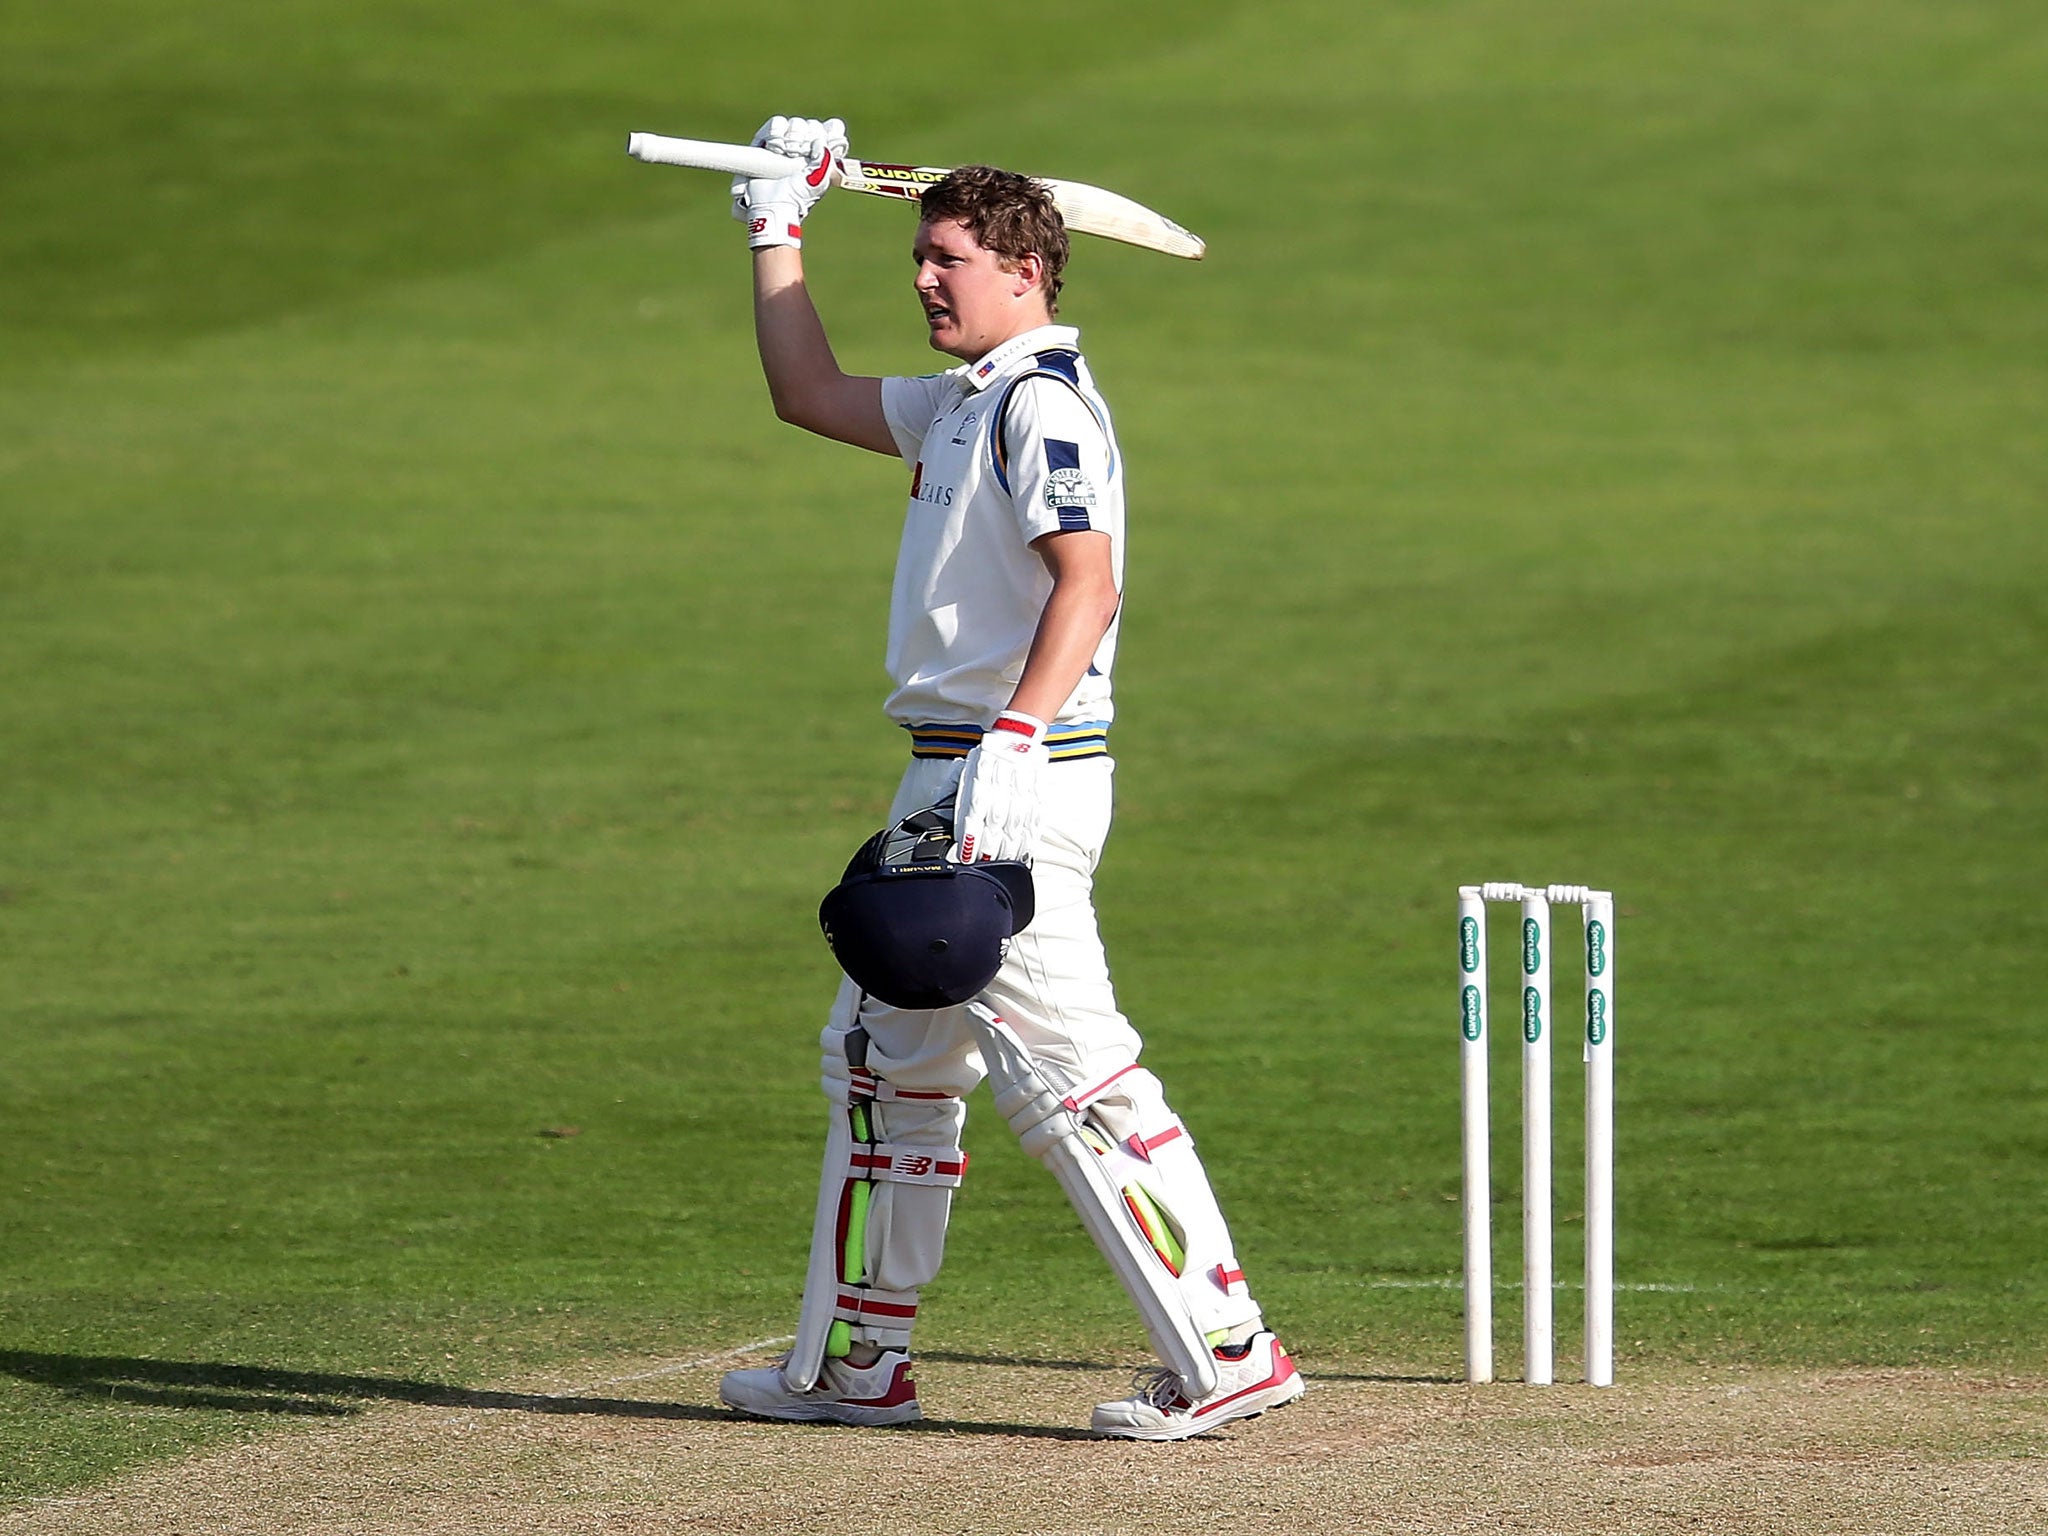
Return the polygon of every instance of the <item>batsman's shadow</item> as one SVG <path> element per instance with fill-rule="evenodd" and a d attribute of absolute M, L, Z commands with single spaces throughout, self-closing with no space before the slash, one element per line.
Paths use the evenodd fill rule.
<path fill-rule="evenodd" d="M 1464 1378 L 1450 1375 L 1365 1373 L 1350 1373 L 1332 1370 L 1303 1368 L 1302 1374 L 1309 1382 L 1340 1383 L 1398 1386 L 1455 1386 L 1464 1384 Z"/>
<path fill-rule="evenodd" d="M 86 1401 L 291 1418 L 348 1419 L 381 1402 L 448 1408 L 648 1420 L 732 1424 L 744 1421 L 724 1406 L 570 1394 L 525 1393 L 471 1388 L 420 1379 L 282 1369 L 229 1363 L 0 1350 L 0 1373 Z M 1087 1440 L 1099 1438 L 1087 1431 L 1056 1426 L 930 1418 L 901 1428 L 926 1433 Z M 1098 1368 L 1075 1363 L 1012 1361 L 992 1357 L 958 1356 L 961 1361 L 1082 1369 Z M 795 1427 L 831 1430 L 841 1427 L 821 1424 Z"/>
<path fill-rule="evenodd" d="M 958 1364 L 1064 1372 L 1115 1373 L 1132 1367 L 1105 1361 L 1046 1359 L 1034 1357 L 920 1349 L 914 1352 L 919 1362 Z"/>
<path fill-rule="evenodd" d="M 942 1351 L 918 1351 L 919 1361 L 1056 1371 L 1115 1374 L 1144 1368 L 1144 1361 L 1057 1360 L 1027 1357 Z M 1383 1385 L 1462 1385 L 1463 1378 L 1449 1375 L 1352 1373 L 1303 1366 L 1303 1375 L 1312 1381 Z"/>
<path fill-rule="evenodd" d="M 472 1389 L 434 1381 L 366 1375 L 286 1370 L 229 1363 L 0 1351 L 0 1373 L 90 1401 L 288 1417 L 348 1418 L 381 1401 L 450 1408 L 666 1420 L 726 1420 L 730 1414 L 713 1406 L 567 1394 L 559 1395 Z"/>

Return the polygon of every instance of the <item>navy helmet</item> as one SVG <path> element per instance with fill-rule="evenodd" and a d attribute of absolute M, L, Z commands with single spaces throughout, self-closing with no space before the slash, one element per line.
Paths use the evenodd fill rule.
<path fill-rule="evenodd" d="M 870 838 L 850 861 L 839 884 L 823 900 L 819 914 L 822 930 L 844 972 L 865 992 L 899 1009 L 930 1010 L 963 1004 L 983 992 L 999 970 L 1011 938 L 1029 925 L 1036 909 L 1030 866 L 1014 861 L 957 862 L 951 818 L 938 807 L 917 812 Z"/>

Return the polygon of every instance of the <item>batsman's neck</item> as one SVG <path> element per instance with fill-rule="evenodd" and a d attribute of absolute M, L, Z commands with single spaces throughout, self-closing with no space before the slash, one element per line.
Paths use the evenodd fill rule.
<path fill-rule="evenodd" d="M 1019 336 L 1053 323 L 1052 318 L 1041 308 L 1038 315 L 1024 318 L 1018 323 L 990 339 L 978 339 L 975 345 L 955 348 L 942 346 L 934 339 L 934 347 L 953 356 L 970 365 L 977 364 L 985 358 Z"/>

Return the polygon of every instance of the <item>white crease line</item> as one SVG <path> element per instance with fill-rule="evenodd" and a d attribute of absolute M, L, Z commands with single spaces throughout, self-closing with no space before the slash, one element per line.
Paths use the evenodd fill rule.
<path fill-rule="evenodd" d="M 670 1376 L 715 1365 L 794 1342 L 794 1334 L 759 1339 L 708 1355 L 643 1371 L 569 1387 L 521 1393 L 509 1391 L 494 1394 L 507 1398 L 523 1398 L 535 1401 L 567 1401 L 603 1389 Z M 447 1425 L 466 1425 L 475 1423 L 478 1410 L 468 1410 L 439 1421 Z"/>
<path fill-rule="evenodd" d="M 575 1396 L 600 1389 L 655 1379 L 721 1363 L 795 1342 L 793 1334 L 760 1339 L 701 1358 L 670 1364 L 656 1369 L 607 1379 L 542 1395 L 551 1396 Z"/>

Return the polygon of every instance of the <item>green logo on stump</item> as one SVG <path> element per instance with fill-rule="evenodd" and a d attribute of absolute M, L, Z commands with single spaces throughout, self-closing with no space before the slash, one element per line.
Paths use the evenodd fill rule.
<path fill-rule="evenodd" d="M 1478 921 L 1469 915 L 1460 920 L 1460 961 L 1462 970 L 1468 974 L 1476 972 L 1480 964 L 1480 931 Z"/>
<path fill-rule="evenodd" d="M 1484 1027 L 1482 999 L 1479 988 L 1469 984 L 1463 988 L 1461 999 L 1461 1027 L 1464 1040 L 1475 1042 L 1481 1038 Z"/>
<path fill-rule="evenodd" d="M 1523 996 L 1523 1035 L 1526 1043 L 1535 1044 L 1541 1040 L 1543 1032 L 1542 1005 L 1539 990 L 1533 987 L 1526 987 Z"/>
<path fill-rule="evenodd" d="M 1607 1008 L 1608 1004 L 1607 995 L 1602 989 L 1587 993 L 1587 1043 L 1597 1047 L 1605 1042 L 1608 1030 Z"/>
<path fill-rule="evenodd" d="M 1540 926 L 1535 918 L 1526 918 L 1523 924 L 1523 968 L 1526 975 L 1536 974 L 1542 962 Z"/>
<path fill-rule="evenodd" d="M 1587 964 L 1588 974 L 1596 978 L 1603 976 L 1607 966 L 1607 934 L 1605 925 L 1596 920 L 1586 923 Z"/>

